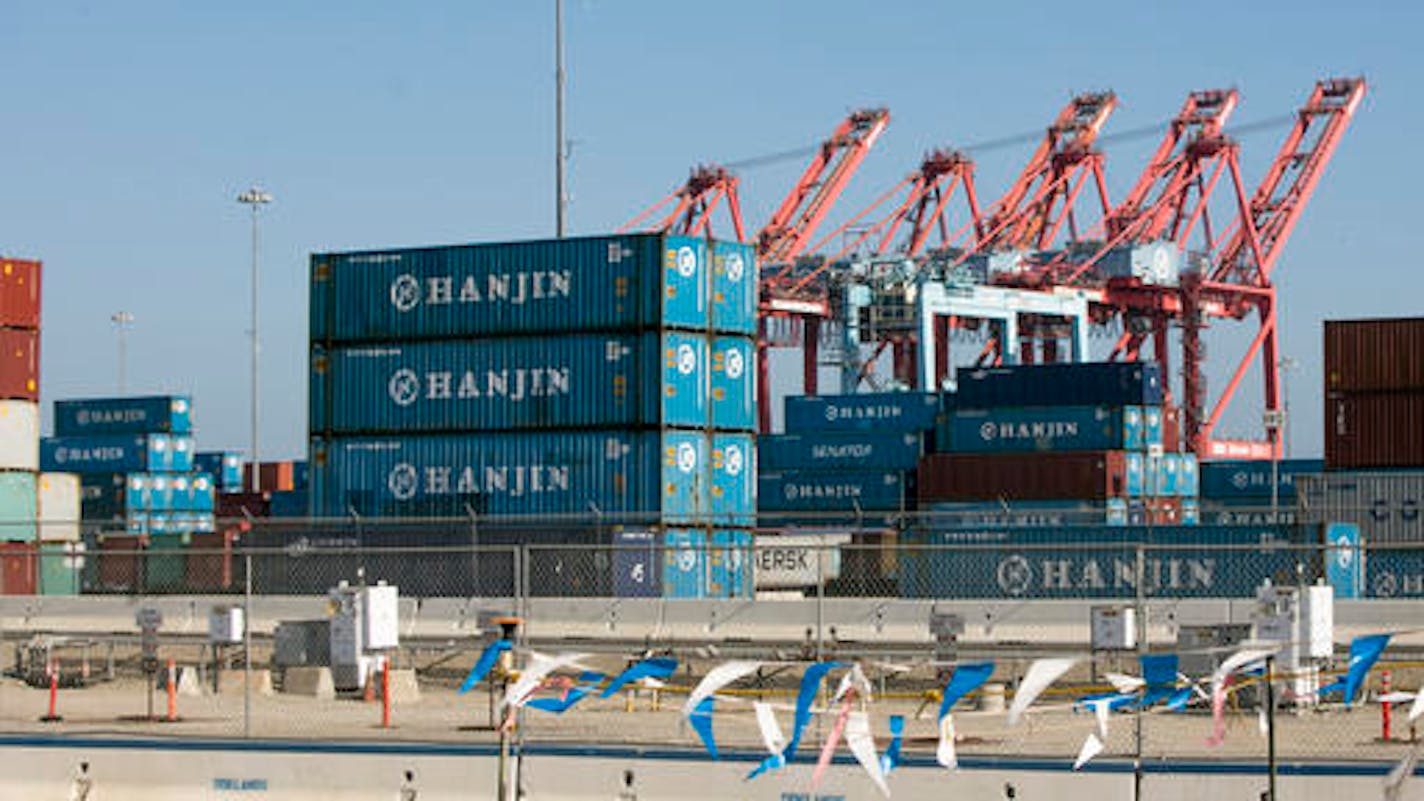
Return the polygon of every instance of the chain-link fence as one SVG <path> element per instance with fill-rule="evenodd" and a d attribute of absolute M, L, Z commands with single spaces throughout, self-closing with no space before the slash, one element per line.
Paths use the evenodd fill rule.
<path fill-rule="evenodd" d="M 483 522 L 239 521 L 204 539 L 88 535 L 81 543 L 8 546 L 0 555 L 0 607 L 6 678 L 0 685 L 0 727 L 12 731 L 155 732 L 179 735 L 473 741 L 497 739 L 499 696 L 533 652 L 583 654 L 543 691 L 561 699 L 579 682 L 600 686 L 634 661 L 656 654 L 677 659 L 675 675 L 603 698 L 595 691 L 565 715 L 526 709 L 516 732 L 525 739 L 697 744 L 679 711 L 688 693 L 708 671 L 728 659 L 757 661 L 759 668 L 718 695 L 717 739 L 725 747 L 762 748 L 752 700 L 767 701 L 788 718 L 806 665 L 823 660 L 860 664 L 873 683 L 872 729 L 884 736 L 890 714 L 906 716 L 905 750 L 935 749 L 940 692 L 958 665 L 992 661 L 992 677 L 959 703 L 955 712 L 960 754 L 1070 756 L 1099 722 L 1084 698 L 1114 692 L 1113 677 L 1141 675 L 1141 654 L 1177 655 L 1171 689 L 1191 689 L 1183 709 L 1126 701 L 1108 718 L 1105 755 L 1264 759 L 1270 728 L 1282 759 L 1392 759 L 1414 733 L 1404 708 L 1395 707 L 1387 740 L 1377 694 L 1421 686 L 1418 595 L 1424 595 L 1424 546 L 1326 540 L 1319 529 L 1267 523 L 1226 534 L 1206 525 L 1189 538 L 1177 527 L 1036 525 L 1005 528 L 860 518 L 806 521 L 769 531 L 553 521 L 492 525 Z M 1207 746 L 1213 719 L 1205 676 L 1261 630 L 1260 588 L 1266 582 L 1290 589 L 1327 582 L 1336 589 L 1330 655 L 1310 655 L 1301 629 L 1282 638 L 1271 726 L 1262 725 L 1266 686 L 1261 677 L 1246 675 L 1227 694 L 1224 745 Z M 384 585 L 397 587 L 396 644 L 365 649 L 345 641 L 341 588 Z M 1347 709 L 1339 695 L 1314 695 L 1345 670 L 1352 637 L 1398 631 L 1366 683 L 1367 695 Z M 1017 726 L 1002 714 L 1034 660 L 1065 655 L 1077 660 Z M 501 635 L 500 618 L 516 618 L 514 659 L 466 694 L 457 692 L 486 646 Z"/>

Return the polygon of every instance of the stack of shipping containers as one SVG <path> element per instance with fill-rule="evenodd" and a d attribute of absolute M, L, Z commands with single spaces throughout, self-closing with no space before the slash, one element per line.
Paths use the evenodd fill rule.
<path fill-rule="evenodd" d="M 1209 461 L 1201 463 L 1201 509 L 1203 523 L 1217 525 L 1259 525 L 1278 521 L 1285 524 L 1296 523 L 1296 477 L 1319 474 L 1325 467 L 1321 459 L 1284 459 L 1273 463 L 1268 460 L 1231 460 Z"/>
<path fill-rule="evenodd" d="M 1324 343 L 1324 474 L 1297 478 L 1297 505 L 1303 523 L 1354 523 L 1366 545 L 1424 544 L 1424 318 L 1326 321 Z M 1424 561 L 1409 550 L 1371 549 L 1366 564 L 1366 592 L 1377 597 L 1424 597 Z"/>
<path fill-rule="evenodd" d="M 188 584 L 184 547 L 209 545 L 203 538 L 215 532 L 213 475 L 195 471 L 191 400 L 185 395 L 164 395 L 62 400 L 54 404 L 55 436 L 41 441 L 40 456 L 42 468 L 80 474 L 82 518 L 99 551 L 92 583 L 96 589 L 118 590 L 137 589 L 160 590 L 180 588 Z M 141 561 L 137 552 L 151 550 Z"/>
<path fill-rule="evenodd" d="M 536 543 L 637 545 L 645 550 L 616 551 L 614 562 L 560 572 L 561 580 L 598 581 L 588 590 L 681 597 L 737 597 L 750 593 L 749 548 L 754 514 L 756 272 L 753 251 L 745 245 L 660 235 L 625 236 L 314 255 L 311 262 L 310 507 L 316 517 L 415 518 L 447 517 L 477 520 L 480 544 L 508 543 L 522 534 L 501 535 L 502 521 Z M 519 529 L 513 521 L 520 516 L 568 519 L 566 531 Z"/>

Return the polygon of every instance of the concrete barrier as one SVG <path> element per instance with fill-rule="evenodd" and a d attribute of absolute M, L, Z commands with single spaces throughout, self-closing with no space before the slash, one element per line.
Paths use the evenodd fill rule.
<path fill-rule="evenodd" d="M 239 669 L 221 671 L 218 684 L 219 692 L 225 694 L 240 694 L 244 692 L 244 672 Z M 257 694 L 270 696 L 275 693 L 271 671 L 266 669 L 253 669 L 251 673 L 252 691 Z"/>
<path fill-rule="evenodd" d="M 390 694 L 392 703 L 397 704 L 413 703 L 419 701 L 421 696 L 415 669 L 394 669 L 390 671 L 389 680 Z M 376 696 L 381 697 L 382 683 L 378 673 L 375 680 Z"/>
<path fill-rule="evenodd" d="M 333 699 L 335 695 L 335 687 L 330 669 L 326 667 L 311 667 L 304 666 L 286 668 L 283 674 L 282 693 L 326 699 Z"/>

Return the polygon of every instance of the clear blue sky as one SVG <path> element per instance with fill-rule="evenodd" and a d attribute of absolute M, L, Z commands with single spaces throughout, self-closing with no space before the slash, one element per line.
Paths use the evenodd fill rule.
<path fill-rule="evenodd" d="M 327 3 L 55 2 L 0 6 L 7 68 L 1 72 L 0 252 L 45 260 L 43 400 L 110 392 L 116 381 L 113 311 L 132 311 L 130 388 L 193 393 L 204 447 L 241 447 L 247 440 L 248 224 L 235 193 L 258 181 L 278 198 L 263 221 L 264 451 L 293 457 L 305 451 L 307 255 L 313 250 L 536 237 L 552 233 L 552 2 Z M 1373 89 L 1278 268 L 1285 315 L 1285 351 L 1305 364 L 1291 379 L 1298 454 L 1320 450 L 1320 324 L 1325 317 L 1421 314 L 1418 228 L 1424 172 L 1416 145 L 1424 122 L 1424 63 L 1418 44 L 1424 12 L 1410 3 L 1257 2 L 1217 5 L 1122 2 L 1065 4 L 723 0 L 712 4 L 568 0 L 567 39 L 574 234 L 605 232 L 672 187 L 695 161 L 752 157 L 815 141 L 850 107 L 885 103 L 894 121 L 839 209 L 848 212 L 908 171 L 930 145 L 980 142 L 1041 128 L 1074 90 L 1113 88 L 1123 101 L 1108 130 L 1127 130 L 1165 119 L 1190 89 L 1235 86 L 1244 93 L 1238 123 L 1288 113 L 1320 76 L 1364 73 Z M 747 171 L 743 181 L 754 221 L 785 190 L 799 164 Z M 979 155 L 980 192 L 992 199 L 1028 154 L 1028 145 Z M 1133 140 L 1110 148 L 1107 169 L 1119 196 L 1135 175 L 1152 140 Z M 1276 130 L 1244 138 L 1246 172 L 1255 179 L 1282 134 Z M 1225 327 L 1212 339 L 1213 355 L 1229 351 L 1247 332 Z"/>

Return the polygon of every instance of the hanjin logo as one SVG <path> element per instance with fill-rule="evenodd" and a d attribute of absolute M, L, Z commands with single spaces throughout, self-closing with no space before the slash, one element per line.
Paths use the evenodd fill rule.
<path fill-rule="evenodd" d="M 726 375 L 733 380 L 739 380 L 744 373 L 745 367 L 745 361 L 741 351 L 735 348 L 732 348 L 727 351 L 725 359 L 725 365 Z"/>
<path fill-rule="evenodd" d="M 692 572 L 695 568 L 697 564 L 697 552 L 690 548 L 679 551 L 677 563 L 678 567 L 681 572 Z"/>
<path fill-rule="evenodd" d="M 691 278 L 695 275 L 697 268 L 697 259 L 694 251 L 691 247 L 685 246 L 677 250 L 676 261 L 676 268 L 678 273 L 685 278 Z"/>
<path fill-rule="evenodd" d="M 1028 561 L 1021 556 L 1015 555 L 1002 560 L 998 566 L 996 574 L 997 582 L 1001 590 L 1012 596 L 1018 596 L 1023 594 L 1030 588 L 1033 578 L 1032 568 Z"/>
<path fill-rule="evenodd" d="M 421 295 L 421 288 L 419 282 L 413 275 L 403 274 L 394 280 L 390 289 L 390 302 L 401 312 L 409 311 L 419 304 Z"/>
<path fill-rule="evenodd" d="M 677 368 L 679 373 L 683 375 L 691 375 L 696 370 L 697 364 L 697 355 L 695 349 L 689 344 L 684 343 L 678 347 L 677 354 Z"/>
<path fill-rule="evenodd" d="M 696 447 L 689 443 L 681 443 L 677 446 L 676 457 L 677 466 L 680 472 L 690 474 L 695 470 L 698 460 Z"/>
<path fill-rule="evenodd" d="M 420 379 L 413 370 L 403 368 L 395 372 L 388 381 L 388 392 L 393 402 L 402 407 L 409 406 L 419 398 L 420 392 Z"/>
<path fill-rule="evenodd" d="M 742 448 L 736 444 L 725 448 L 725 472 L 729 475 L 734 477 L 741 474 L 744 464 L 744 458 Z"/>
<path fill-rule="evenodd" d="M 740 282 L 743 278 L 745 274 L 745 264 L 743 259 L 740 254 L 733 254 L 727 258 L 727 275 L 730 280 L 734 282 Z"/>
<path fill-rule="evenodd" d="M 87 425 L 90 420 L 90 412 L 86 409 L 80 409 L 77 413 L 77 423 L 81 426 Z"/>
<path fill-rule="evenodd" d="M 419 476 L 415 467 L 407 463 L 400 463 L 393 468 L 388 476 L 387 483 L 389 489 L 395 498 L 402 501 L 409 500 L 415 496 L 419 488 Z"/>
<path fill-rule="evenodd" d="M 991 422 L 986 422 L 980 426 L 979 432 L 982 440 L 993 440 L 996 435 L 997 428 L 995 424 Z"/>

